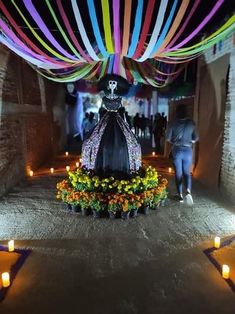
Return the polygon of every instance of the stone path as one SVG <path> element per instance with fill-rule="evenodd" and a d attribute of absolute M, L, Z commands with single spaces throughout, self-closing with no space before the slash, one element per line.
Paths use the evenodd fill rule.
<path fill-rule="evenodd" d="M 156 166 L 169 178 L 169 199 L 166 206 L 157 211 L 151 211 L 147 217 L 142 215 L 128 221 L 103 219 L 95 220 L 91 217 L 82 217 L 78 214 L 69 213 L 55 198 L 55 185 L 66 173 L 58 171 L 53 175 L 48 174 L 49 167 L 40 170 L 35 177 L 29 178 L 0 200 L 0 237 L 3 244 L 9 239 L 14 238 L 19 247 L 27 247 L 33 250 L 30 256 L 18 274 L 5 299 L 0 305 L 0 313 L 21 313 L 38 314 L 56 313 L 135 314 L 154 314 L 197 313 L 232 314 L 235 310 L 235 295 L 203 253 L 203 249 L 210 247 L 214 236 L 219 235 L 224 239 L 235 234 L 235 209 L 221 198 L 206 191 L 198 184 L 194 182 L 194 207 L 190 208 L 177 202 L 173 198 L 174 188 L 173 175 L 167 175 L 168 162 L 162 158 L 148 156 L 145 161 Z M 57 168 L 65 166 L 69 162 L 72 166 L 77 160 L 77 156 L 58 158 L 53 165 Z"/>

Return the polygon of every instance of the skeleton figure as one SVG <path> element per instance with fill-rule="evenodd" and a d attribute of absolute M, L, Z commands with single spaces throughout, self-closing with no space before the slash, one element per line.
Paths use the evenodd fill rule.
<path fill-rule="evenodd" d="M 108 81 L 108 85 L 107 89 L 112 92 L 106 94 L 107 98 L 112 99 L 114 99 L 118 97 L 114 92 L 114 91 L 118 89 L 117 86 L 117 81 L 111 80 Z"/>
<path fill-rule="evenodd" d="M 100 120 L 87 140 L 83 143 L 82 150 L 82 166 L 95 172 L 97 176 L 106 177 L 112 177 L 121 179 L 128 178 L 131 174 L 139 169 L 141 165 L 141 151 L 140 146 L 137 141 L 129 126 L 120 115 L 118 110 L 122 105 L 122 96 L 128 92 L 129 86 L 128 82 L 123 78 L 114 74 L 108 74 L 100 80 L 98 89 L 104 91 L 105 95 L 102 100 L 102 105 L 106 112 Z"/>

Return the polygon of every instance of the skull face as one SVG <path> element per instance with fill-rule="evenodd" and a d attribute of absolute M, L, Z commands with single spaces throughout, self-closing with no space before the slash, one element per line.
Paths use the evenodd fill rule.
<path fill-rule="evenodd" d="M 70 83 L 68 83 L 66 87 L 68 92 L 69 93 L 73 93 L 74 89 L 74 84 Z"/>
<path fill-rule="evenodd" d="M 109 80 L 108 90 L 109 88 L 111 90 L 111 94 L 113 94 L 115 89 L 117 89 L 117 81 L 115 81 Z"/>

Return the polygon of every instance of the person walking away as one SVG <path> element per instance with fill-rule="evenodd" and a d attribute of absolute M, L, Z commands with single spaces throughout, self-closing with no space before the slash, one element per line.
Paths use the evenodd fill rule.
<path fill-rule="evenodd" d="M 158 153 L 161 153 L 161 139 L 163 132 L 163 126 L 161 117 L 160 113 L 157 113 L 155 117 L 154 123 L 153 126 L 153 131 L 156 148 L 156 152 Z"/>
<path fill-rule="evenodd" d="M 191 174 L 192 158 L 192 147 L 195 142 L 199 140 L 197 129 L 194 121 L 187 117 L 187 109 L 186 105 L 181 104 L 176 107 L 176 119 L 168 128 L 166 134 L 166 141 L 170 142 L 172 146 L 171 149 L 175 171 L 175 180 L 180 202 L 184 202 L 183 193 L 183 178 L 186 189 L 185 201 L 188 205 L 193 206 L 193 199 L 191 194 L 192 184 Z"/>
<path fill-rule="evenodd" d="M 147 122 L 144 114 L 143 113 L 140 119 L 140 125 L 141 133 L 141 137 L 145 138 L 146 136 L 146 132 Z"/>
<path fill-rule="evenodd" d="M 86 138 L 88 133 L 89 133 L 89 125 L 88 127 L 89 121 L 89 114 L 87 111 L 85 114 L 85 117 L 84 117 L 82 125 L 83 129 L 83 138 Z"/>
<path fill-rule="evenodd" d="M 135 130 L 135 134 L 138 138 L 139 134 L 140 122 L 140 118 L 139 113 L 136 113 L 136 114 L 133 119 L 133 125 Z"/>

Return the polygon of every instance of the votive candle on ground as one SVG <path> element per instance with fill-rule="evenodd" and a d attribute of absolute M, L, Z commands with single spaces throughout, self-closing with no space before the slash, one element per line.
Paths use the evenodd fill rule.
<path fill-rule="evenodd" d="M 14 250 L 14 240 L 10 240 L 9 242 L 8 240 L 8 250 L 9 252 L 13 252 Z"/>
<path fill-rule="evenodd" d="M 224 264 L 223 266 L 222 264 L 222 277 L 225 279 L 229 279 L 229 276 L 230 270 L 229 266 Z"/>
<path fill-rule="evenodd" d="M 31 177 L 34 175 L 34 172 L 31 170 L 30 169 L 29 174 Z"/>
<path fill-rule="evenodd" d="M 172 168 L 170 166 L 168 169 L 169 174 L 170 173 L 172 173 Z"/>
<path fill-rule="evenodd" d="M 82 163 L 82 158 L 80 158 L 80 162 Z"/>
<path fill-rule="evenodd" d="M 79 162 L 76 162 L 76 166 L 78 169 L 79 165 Z"/>
<path fill-rule="evenodd" d="M 152 152 L 152 156 L 155 156 L 155 152 Z"/>
<path fill-rule="evenodd" d="M 8 272 L 4 272 L 3 274 L 2 272 L 2 286 L 5 288 L 9 286 L 10 286 L 10 276 Z"/>
<path fill-rule="evenodd" d="M 66 166 L 66 170 L 69 171 L 70 170 L 70 166 Z"/>
<path fill-rule="evenodd" d="M 53 175 L 54 171 L 54 168 L 50 168 L 50 171 Z"/>
<path fill-rule="evenodd" d="M 65 155 L 68 156 L 69 154 L 68 150 L 67 152 L 66 150 Z"/>
<path fill-rule="evenodd" d="M 214 239 L 214 247 L 216 248 L 220 248 L 220 237 L 216 236 Z"/>

